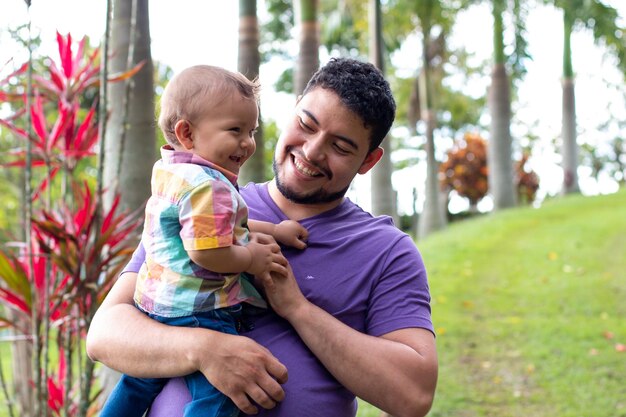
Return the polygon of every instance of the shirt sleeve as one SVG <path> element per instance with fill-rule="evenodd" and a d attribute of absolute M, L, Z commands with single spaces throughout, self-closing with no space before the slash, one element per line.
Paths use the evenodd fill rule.
<path fill-rule="evenodd" d="M 237 200 L 233 194 L 235 191 L 227 184 L 218 180 L 210 180 L 195 187 L 182 198 L 179 203 L 179 219 L 181 226 L 180 236 L 185 250 L 201 250 L 232 246 L 237 208 Z"/>
<path fill-rule="evenodd" d="M 435 333 L 431 317 L 430 295 L 426 270 L 420 254 L 411 238 L 405 235 L 388 252 L 388 257 L 384 263 L 381 277 L 376 284 L 370 299 L 367 317 L 367 332 L 372 335 L 378 336 L 404 328 L 423 328 Z"/>
<path fill-rule="evenodd" d="M 145 248 L 141 240 L 133 254 L 130 261 L 127 264 L 122 271 L 121 274 L 128 272 L 138 273 L 143 263 L 145 262 L 146 254 Z"/>

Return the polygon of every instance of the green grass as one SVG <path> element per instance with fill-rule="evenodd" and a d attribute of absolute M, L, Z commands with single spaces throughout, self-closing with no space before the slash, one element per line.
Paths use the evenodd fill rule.
<path fill-rule="evenodd" d="M 524 208 L 512 209 L 455 224 L 417 243 L 428 269 L 440 365 L 439 380 L 431 417 L 555 417 L 626 417 L 626 353 L 616 350 L 617 343 L 626 344 L 626 189 L 615 194 L 593 197 L 575 196 L 551 200 L 538 209 Z M 378 410 L 362 402 L 358 417 L 378 416 Z"/>

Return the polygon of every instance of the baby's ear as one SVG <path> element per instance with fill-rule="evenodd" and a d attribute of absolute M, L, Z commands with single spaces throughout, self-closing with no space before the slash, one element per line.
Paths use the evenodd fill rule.
<path fill-rule="evenodd" d="M 193 149 L 193 144 L 192 129 L 191 124 L 186 120 L 182 119 L 177 121 L 175 125 L 174 131 L 177 138 L 180 144 L 187 150 Z"/>

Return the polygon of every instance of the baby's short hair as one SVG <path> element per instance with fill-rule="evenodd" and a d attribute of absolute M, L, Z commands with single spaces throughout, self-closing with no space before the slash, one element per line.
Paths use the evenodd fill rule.
<path fill-rule="evenodd" d="M 218 105 L 223 100 L 238 93 L 243 98 L 253 100 L 258 104 L 260 87 L 257 80 L 250 80 L 240 73 L 230 71 L 220 67 L 205 65 L 197 65 L 185 69 L 173 77 L 166 86 L 160 101 L 160 111 L 158 123 L 168 143 L 176 146 L 178 142 L 174 129 L 177 122 L 183 119 L 193 122 L 207 113 L 214 106 Z"/>

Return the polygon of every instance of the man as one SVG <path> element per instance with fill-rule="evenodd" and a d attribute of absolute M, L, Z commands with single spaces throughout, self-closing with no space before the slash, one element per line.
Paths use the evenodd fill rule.
<path fill-rule="evenodd" d="M 432 404 L 437 378 L 437 358 L 429 305 L 430 298 L 424 265 L 411 239 L 393 227 L 388 217 L 374 218 L 343 197 L 355 175 L 367 173 L 383 155 L 380 143 L 393 123 L 395 105 L 387 82 L 374 66 L 349 59 L 333 59 L 315 74 L 297 103 L 294 116 L 277 143 L 274 162 L 275 179 L 268 184 L 250 185 L 241 190 L 252 219 L 274 222 L 290 219 L 299 221 L 309 232 L 308 247 L 303 251 L 281 249 L 291 264 L 290 275 L 263 281 L 267 297 L 273 309 L 253 319 L 254 328 L 239 336 L 217 333 L 210 330 L 167 327 L 144 318 L 131 303 L 136 271 L 143 258 L 137 253 L 103 304 L 92 323 L 87 342 L 89 356 L 125 373 L 142 377 L 174 377 L 200 371 L 245 413 L 276 417 L 350 417 L 356 415 L 355 395 L 397 417 L 425 416 Z M 174 380 L 153 406 L 151 417 L 180 415 L 187 395 L 179 380 Z M 267 240 L 263 234 L 255 238 Z"/>

